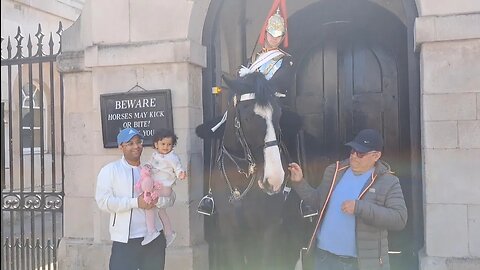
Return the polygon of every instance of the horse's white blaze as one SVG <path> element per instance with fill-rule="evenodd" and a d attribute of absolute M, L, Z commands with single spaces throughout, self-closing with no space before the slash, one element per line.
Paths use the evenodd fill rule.
<path fill-rule="evenodd" d="M 265 161 L 264 176 L 263 181 L 267 180 L 269 184 L 273 187 L 273 192 L 278 192 L 280 189 L 284 179 L 284 172 L 281 161 L 280 152 L 278 145 L 270 146 L 271 147 L 264 148 L 264 157 Z M 266 133 L 265 137 L 264 142 L 267 142 L 276 140 L 275 132 L 272 120 L 272 108 L 270 105 L 266 106 L 261 106 L 255 105 L 254 112 L 266 120 Z M 262 182 L 258 184 L 263 188 Z"/>

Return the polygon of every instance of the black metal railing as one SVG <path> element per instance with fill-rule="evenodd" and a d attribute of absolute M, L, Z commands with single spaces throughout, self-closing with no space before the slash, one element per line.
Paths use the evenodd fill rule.
<path fill-rule="evenodd" d="M 47 44 L 44 44 L 44 35 L 40 24 L 35 35 L 29 35 L 25 45 L 24 37 L 19 26 L 15 37 L 1 38 L 1 74 L 2 82 L 1 99 L 2 103 L 1 162 L 1 215 L 1 268 L 6 270 L 57 269 L 57 245 L 63 234 L 64 166 L 63 123 L 63 78 L 56 68 L 56 58 L 61 52 L 61 37 L 63 30 L 61 22 L 56 33 L 50 33 Z"/>

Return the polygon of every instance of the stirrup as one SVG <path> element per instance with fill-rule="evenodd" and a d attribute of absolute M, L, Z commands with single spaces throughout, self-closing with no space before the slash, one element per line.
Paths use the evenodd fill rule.
<path fill-rule="evenodd" d="M 304 200 L 301 200 L 300 205 L 300 211 L 303 218 L 310 218 L 314 216 L 318 215 L 318 210 L 316 210 L 311 206 L 305 203 Z"/>
<path fill-rule="evenodd" d="M 200 201 L 197 208 L 197 212 L 204 215 L 209 216 L 213 215 L 214 213 L 215 207 L 215 203 L 213 197 L 211 193 L 209 193 L 203 197 Z"/>

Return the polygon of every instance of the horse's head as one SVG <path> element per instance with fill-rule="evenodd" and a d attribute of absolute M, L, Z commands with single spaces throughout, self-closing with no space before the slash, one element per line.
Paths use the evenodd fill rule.
<path fill-rule="evenodd" d="M 280 130 L 279 125 L 281 113 L 281 109 L 275 96 L 275 91 L 269 85 L 263 74 L 255 72 L 244 77 L 237 79 L 223 78 L 232 91 L 233 99 L 233 105 L 229 108 L 223 141 L 226 151 L 234 156 L 243 157 L 247 160 L 250 166 L 247 170 L 251 168 L 254 162 L 254 170 L 261 172 L 263 168 L 263 175 L 259 175 L 257 179 L 259 187 L 269 194 L 271 194 L 279 192 L 283 183 L 285 173 L 282 166 L 279 147 L 278 143 Z"/>

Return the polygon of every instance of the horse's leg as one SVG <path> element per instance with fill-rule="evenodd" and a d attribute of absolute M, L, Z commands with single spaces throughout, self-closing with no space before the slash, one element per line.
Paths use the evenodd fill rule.
<path fill-rule="evenodd" d="M 306 241 L 309 236 L 308 234 L 311 230 L 305 226 L 311 223 L 302 217 L 299 210 L 300 199 L 297 193 L 292 189 L 283 205 L 281 230 L 283 235 L 280 239 L 282 248 L 282 252 L 283 268 L 279 269 L 293 269 L 299 258 L 299 253 L 301 249 L 305 244 Z"/>
<path fill-rule="evenodd" d="M 257 269 L 274 270 L 279 270 L 284 269 L 282 254 L 283 246 L 285 241 L 281 241 L 284 235 L 280 229 L 280 224 L 272 224 L 263 230 L 263 235 L 257 241 L 256 247 L 257 265 Z"/>
<path fill-rule="evenodd" d="M 244 258 L 243 253 L 237 242 L 229 237 L 221 237 L 219 242 L 217 250 L 218 268 L 220 270 L 226 269 L 231 270 L 245 270 L 245 262 Z"/>
<path fill-rule="evenodd" d="M 242 220 L 241 215 L 241 208 L 232 204 L 225 199 L 217 202 L 218 207 L 219 235 L 219 254 L 222 266 L 220 269 L 237 270 L 245 270 L 245 248 L 244 250 L 246 234 L 241 224 Z M 227 195 L 223 194 L 223 198 L 227 198 Z"/>
<path fill-rule="evenodd" d="M 261 235 L 252 241 L 252 246 L 258 247 L 256 253 L 259 257 L 258 265 L 257 269 L 280 270 L 293 270 L 297 261 L 300 249 L 302 245 L 302 238 L 296 235 L 302 235 L 304 231 L 301 226 L 303 222 L 296 206 L 298 201 L 290 202 L 294 197 L 290 198 L 285 202 L 282 194 L 277 194 L 269 197 L 261 204 L 265 207 L 263 217 L 264 223 L 258 223 L 255 231 L 261 231 Z"/>
<path fill-rule="evenodd" d="M 257 270 L 255 269 L 268 270 L 273 269 L 278 270 L 277 265 L 278 255 L 272 251 L 278 250 L 278 244 L 271 242 L 282 232 L 274 231 L 270 228 L 280 221 L 280 213 L 279 209 L 283 199 L 283 195 L 278 194 L 270 196 L 257 189 L 252 191 L 248 195 L 242 202 L 244 204 L 243 221 L 245 234 L 243 238 L 245 241 L 245 253 L 247 264 L 246 269 Z"/>

